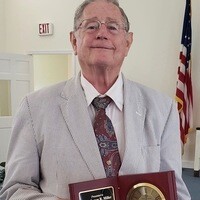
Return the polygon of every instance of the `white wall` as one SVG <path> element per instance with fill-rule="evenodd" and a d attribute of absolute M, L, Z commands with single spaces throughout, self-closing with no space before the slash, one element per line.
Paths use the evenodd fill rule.
<path fill-rule="evenodd" d="M 5 3 L 4 5 L 5 0 L 0 0 L 0 52 L 4 52 L 5 50 L 5 32 L 6 34 L 5 29 Z"/>
<path fill-rule="evenodd" d="M 200 125 L 200 103 L 199 105 L 200 99 L 200 11 L 199 13 L 200 7 L 200 1 L 198 0 L 192 0 L 192 22 L 193 32 L 192 37 L 193 35 L 192 50 L 192 67 L 193 85 L 194 105 L 194 127 L 199 127 Z M 193 150 L 195 146 L 195 134 L 190 134 L 190 137 L 186 146 L 186 149 L 184 158 L 194 158 L 193 154 Z"/>
<path fill-rule="evenodd" d="M 69 40 L 69 32 L 73 29 L 72 21 L 74 11 L 77 6 L 81 1 L 73 0 L 74 1 L 65 0 L 61 0 L 57 1 L 53 0 L 22 0 L 18 1 L 10 0 L 6 0 L 5 6 L 6 8 L 6 18 L 7 32 L 6 37 L 7 41 L 6 46 L 6 51 L 14 53 L 26 53 L 30 51 L 41 51 L 46 50 L 53 51 L 60 50 L 62 51 L 71 48 Z M 38 36 L 38 24 L 44 22 L 50 22 L 54 24 L 55 34 L 51 37 L 44 37 Z"/>
<path fill-rule="evenodd" d="M 124 73 L 131 79 L 139 82 L 161 91 L 174 98 L 175 91 L 178 61 L 182 28 L 182 23 L 185 6 L 185 0 L 153 0 L 149 1 L 145 0 L 128 0 L 124 1 L 120 0 L 121 4 L 129 17 L 131 25 L 131 29 L 134 33 L 134 42 L 131 50 L 125 62 L 123 69 Z M 51 0 L 22 0 L 18 1 L 10 0 L 5 0 L 6 20 L 6 51 L 8 52 L 25 54 L 31 51 L 43 51 L 56 50 L 61 51 L 72 48 L 69 42 L 69 32 L 73 26 L 73 16 L 75 8 L 80 4 L 81 0 L 68 1 L 64 0 L 55 1 Z M 200 125 L 200 108 L 198 104 L 200 97 L 198 93 L 200 89 L 200 83 L 198 79 L 200 72 L 200 60 L 199 56 L 200 46 L 200 22 L 199 17 L 200 1 L 192 0 L 193 15 L 193 44 L 192 51 L 194 94 L 194 127 Z M 188 142 L 185 148 L 185 152 L 183 159 L 191 165 L 194 158 L 194 148 L 195 136 L 194 132 L 189 137 Z M 53 22 L 55 33 L 53 36 L 43 37 L 38 36 L 38 24 L 42 22 Z"/>

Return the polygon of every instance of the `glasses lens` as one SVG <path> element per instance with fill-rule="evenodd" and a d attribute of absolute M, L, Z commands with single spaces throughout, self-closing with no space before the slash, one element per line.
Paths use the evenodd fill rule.
<path fill-rule="evenodd" d="M 117 33 L 118 32 L 120 28 L 119 24 L 118 24 L 115 22 L 108 22 L 107 24 L 107 28 L 110 32 Z"/>
<path fill-rule="evenodd" d="M 96 30 L 99 29 L 99 23 L 96 21 L 88 21 L 86 19 L 82 25 L 83 29 L 86 31 L 87 31 L 91 32 Z"/>

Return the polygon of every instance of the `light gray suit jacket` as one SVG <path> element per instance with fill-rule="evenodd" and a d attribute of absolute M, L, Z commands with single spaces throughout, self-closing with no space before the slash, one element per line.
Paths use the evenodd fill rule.
<path fill-rule="evenodd" d="M 28 199 L 41 200 L 53 200 L 57 197 L 69 199 L 68 183 L 104 178 L 105 173 L 93 130 L 83 90 L 80 83 L 80 77 L 78 76 L 70 80 L 35 92 L 25 97 L 14 120 L 12 135 L 9 148 L 6 172 L 6 177 L 2 191 L 1 199 L 22 200 Z M 176 106 L 171 99 L 155 91 L 128 80 L 123 77 L 124 81 L 124 114 L 125 136 L 125 150 L 119 174 L 122 175 L 138 173 L 155 172 L 169 170 L 175 170 L 179 200 L 190 200 L 189 194 L 181 177 L 181 147 L 179 131 L 178 115 Z"/>

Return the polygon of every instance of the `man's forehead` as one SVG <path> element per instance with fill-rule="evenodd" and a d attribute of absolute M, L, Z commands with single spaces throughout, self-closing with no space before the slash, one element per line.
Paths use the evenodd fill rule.
<path fill-rule="evenodd" d="M 95 18 L 95 17 L 99 19 L 100 18 L 106 19 L 108 18 L 116 20 L 120 20 L 122 17 L 121 13 L 118 7 L 112 3 L 107 2 L 103 1 L 95 1 L 86 6 L 83 12 L 82 18 Z"/>

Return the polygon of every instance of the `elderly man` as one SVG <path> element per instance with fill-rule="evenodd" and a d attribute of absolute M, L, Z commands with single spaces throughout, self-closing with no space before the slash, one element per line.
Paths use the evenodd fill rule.
<path fill-rule="evenodd" d="M 3 188 L 1 192 L 1 199 L 20 200 L 31 199 L 42 200 L 70 199 L 68 185 L 71 183 L 121 175 L 164 171 L 171 170 L 175 171 L 178 196 L 178 200 L 189 200 L 190 196 L 181 177 L 181 145 L 180 141 L 178 117 L 176 106 L 170 98 L 151 89 L 126 79 L 120 71 L 124 59 L 127 55 L 133 39 L 133 35 L 129 30 L 129 22 L 127 16 L 116 0 L 85 0 L 75 12 L 74 31 L 70 33 L 70 38 L 74 51 L 78 58 L 82 71 L 72 79 L 35 92 L 25 97 L 15 118 L 10 144 L 6 169 L 6 176 Z M 100 122 L 103 117 L 104 121 Z"/>

